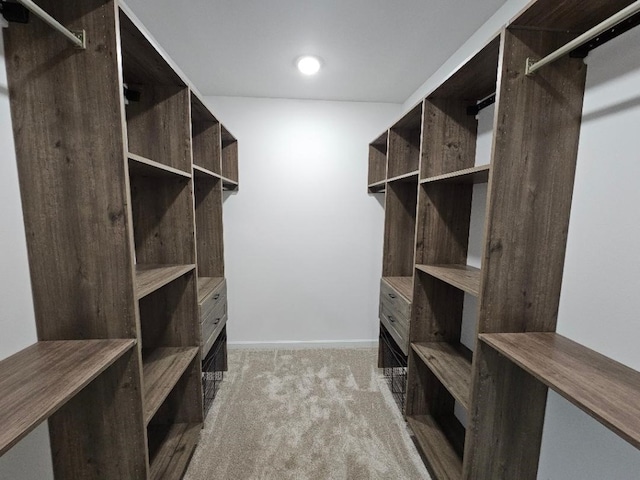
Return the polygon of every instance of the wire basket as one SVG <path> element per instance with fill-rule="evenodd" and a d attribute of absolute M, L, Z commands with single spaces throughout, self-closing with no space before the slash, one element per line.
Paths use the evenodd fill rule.
<path fill-rule="evenodd" d="M 224 372 L 218 367 L 225 362 L 221 358 L 224 353 L 224 347 L 226 343 L 226 327 L 221 333 L 216 341 L 203 361 L 202 370 L 202 378 L 203 398 L 204 412 L 205 418 L 209 411 L 217 394 L 224 377 Z"/>
<path fill-rule="evenodd" d="M 382 364 L 383 373 L 393 397 L 400 410 L 404 412 L 404 406 L 406 394 L 407 378 L 407 359 L 397 344 L 385 328 L 381 324 L 380 329 L 380 343 Z"/>

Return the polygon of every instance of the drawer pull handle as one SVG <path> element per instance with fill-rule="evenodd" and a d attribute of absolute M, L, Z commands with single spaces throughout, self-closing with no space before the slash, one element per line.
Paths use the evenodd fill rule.
<path fill-rule="evenodd" d="M 391 299 L 395 299 L 396 297 L 396 295 L 392 293 L 388 293 L 388 294 Z"/>
<path fill-rule="evenodd" d="M 215 325 L 216 325 L 220 322 L 221 318 L 216 318 L 213 323 Z"/>
<path fill-rule="evenodd" d="M 217 300 L 220 296 L 219 292 L 218 294 L 215 294 L 213 298 L 213 300 Z"/>
<path fill-rule="evenodd" d="M 390 322 L 394 323 L 395 321 L 394 317 L 390 315 L 388 315 L 388 318 Z"/>

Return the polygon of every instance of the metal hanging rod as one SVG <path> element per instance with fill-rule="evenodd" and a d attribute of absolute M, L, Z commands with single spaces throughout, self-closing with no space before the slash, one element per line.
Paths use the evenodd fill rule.
<path fill-rule="evenodd" d="M 85 31 L 75 31 L 69 30 L 31 0 L 16 0 L 19 3 L 54 29 L 62 34 L 78 48 L 85 49 L 86 45 Z"/>
<path fill-rule="evenodd" d="M 554 52 L 539 60 L 528 58 L 526 61 L 525 72 L 528 77 L 544 66 L 571 52 L 599 35 L 631 17 L 640 11 L 640 0 L 638 0 L 594 27 L 584 33 Z"/>

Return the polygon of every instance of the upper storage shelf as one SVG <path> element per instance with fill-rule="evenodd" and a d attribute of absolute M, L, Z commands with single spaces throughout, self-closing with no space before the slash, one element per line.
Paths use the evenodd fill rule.
<path fill-rule="evenodd" d="M 40 423 L 54 413 L 69 400 L 135 345 L 136 341 L 132 339 L 124 340 L 78 340 L 39 342 L 5 359 L 0 362 L 0 457 Z"/>
<path fill-rule="evenodd" d="M 198 170 L 199 174 L 205 174 L 218 177 L 222 175 L 221 140 L 221 128 L 219 122 L 208 109 L 200 98 L 192 91 L 191 96 L 192 150 L 193 148 L 193 159 L 194 169 Z"/>
<path fill-rule="evenodd" d="M 368 179 L 368 187 L 370 192 L 374 192 L 384 190 L 384 183 L 386 179 L 387 169 L 388 130 L 381 135 L 369 144 L 369 156 Z"/>
<path fill-rule="evenodd" d="M 387 179 L 397 177 L 417 171 L 419 167 L 421 136 L 422 114 L 422 102 L 421 102 L 394 124 L 389 131 L 388 136 L 388 156 Z"/>
<path fill-rule="evenodd" d="M 227 128 L 221 125 L 222 163 L 222 170 L 223 184 L 226 189 L 231 190 L 238 188 L 239 177 L 238 170 L 238 146 L 237 139 L 231 134 Z"/>
<path fill-rule="evenodd" d="M 493 348 L 510 360 L 564 397 L 636 447 L 640 449 L 640 373 L 628 367 L 555 333 L 497 333 L 479 335 L 480 340 Z"/>

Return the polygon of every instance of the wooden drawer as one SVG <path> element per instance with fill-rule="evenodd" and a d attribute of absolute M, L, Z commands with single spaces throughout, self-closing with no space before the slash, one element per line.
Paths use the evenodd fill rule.
<path fill-rule="evenodd" d="M 215 289 L 199 302 L 200 320 L 202 324 L 205 319 L 212 315 L 214 310 L 222 303 L 226 303 L 226 297 L 227 289 L 226 280 L 223 280 Z"/>
<path fill-rule="evenodd" d="M 216 308 L 205 318 L 201 324 L 202 336 L 202 354 L 203 358 L 208 352 L 226 324 L 227 318 L 227 304 L 225 299 L 223 303 L 218 302 Z"/>
<path fill-rule="evenodd" d="M 400 320 L 387 306 L 384 302 L 381 302 L 380 313 L 379 318 L 385 327 L 394 339 L 405 355 L 408 355 L 409 347 L 409 332 L 408 321 Z"/>
<path fill-rule="evenodd" d="M 380 297 L 381 303 L 385 303 L 389 309 L 396 312 L 396 314 L 405 318 L 408 320 L 410 318 L 411 306 L 411 302 L 398 292 L 383 279 L 380 284 Z"/>

